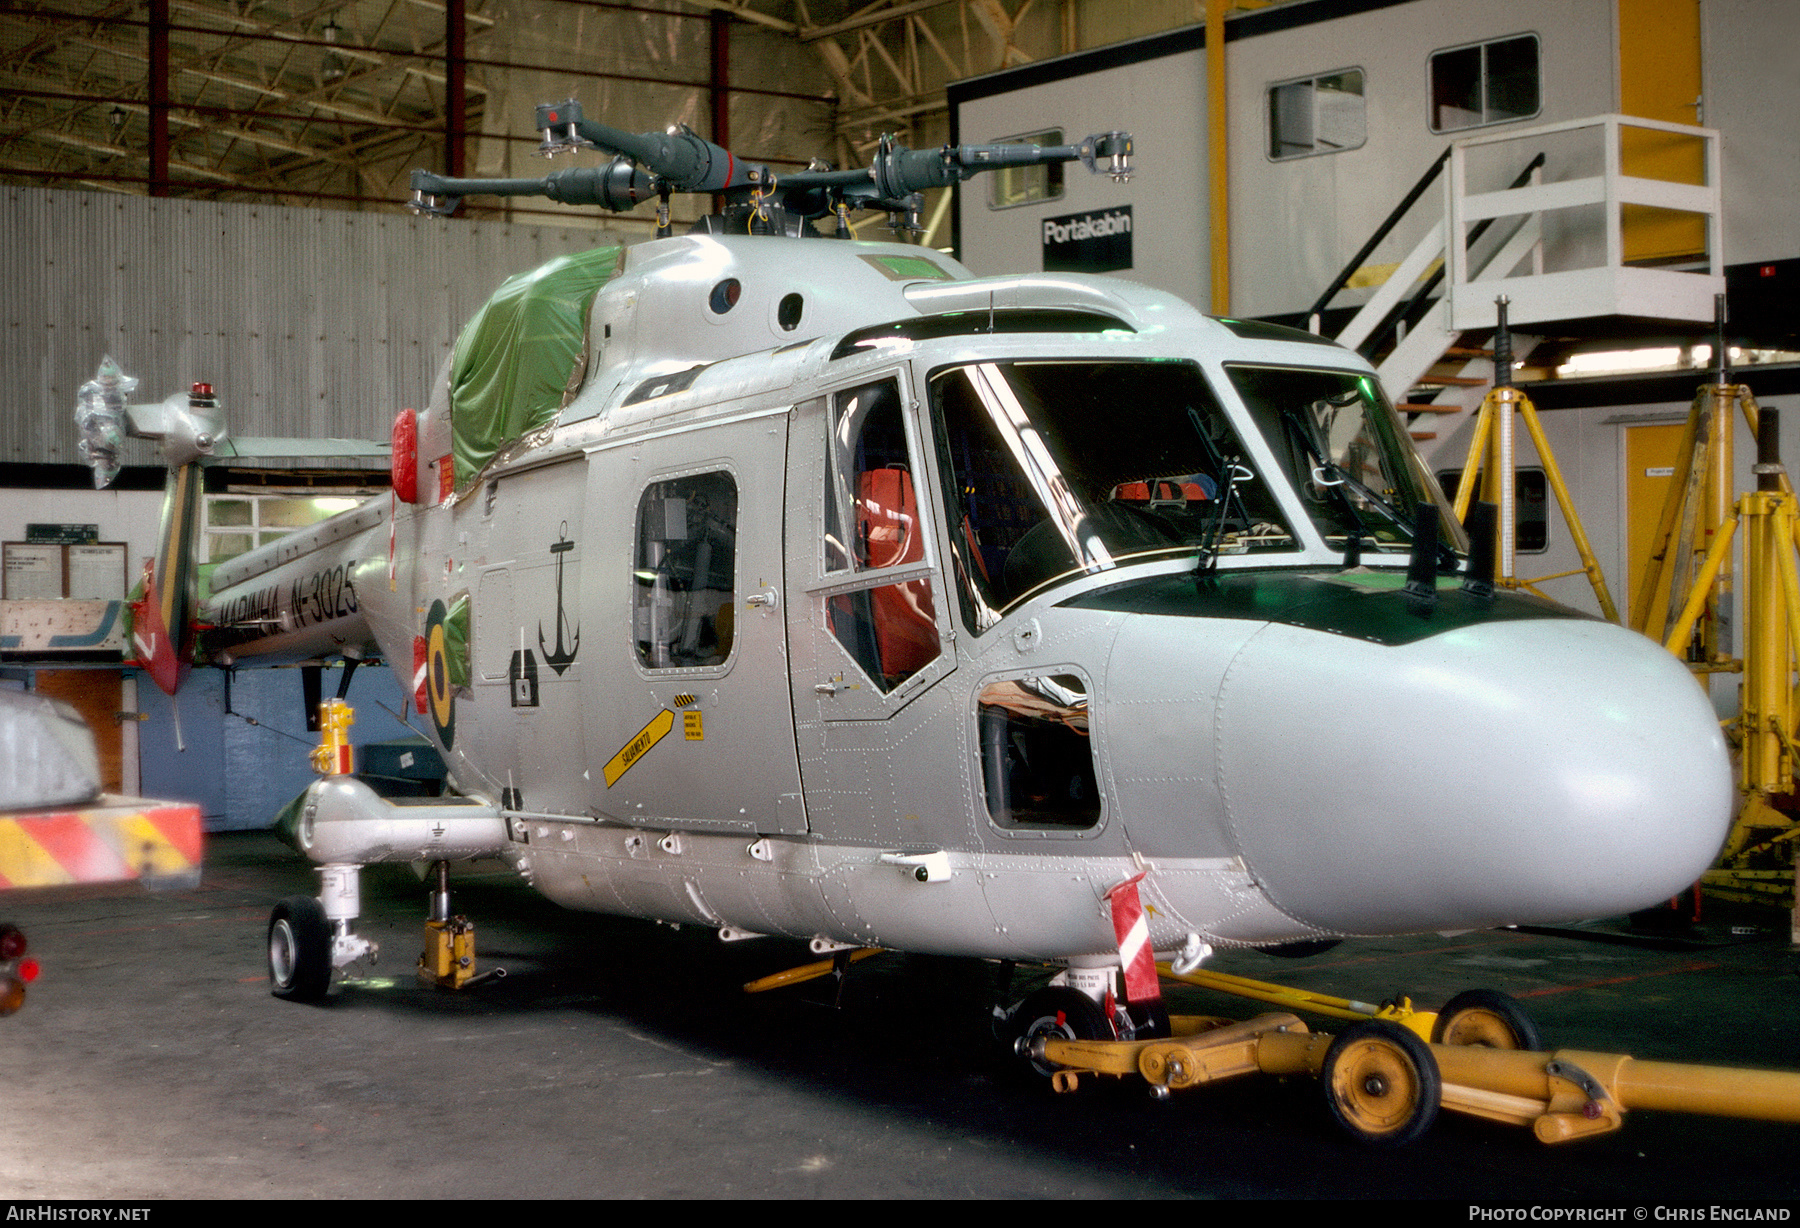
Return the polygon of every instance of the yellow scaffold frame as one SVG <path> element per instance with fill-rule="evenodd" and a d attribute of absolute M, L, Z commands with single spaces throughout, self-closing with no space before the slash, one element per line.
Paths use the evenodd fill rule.
<path fill-rule="evenodd" d="M 1497 385 L 1489 390 L 1477 412 L 1470 445 L 1453 506 L 1455 518 L 1465 524 L 1476 487 L 1475 476 L 1479 472 L 1483 500 L 1498 505 L 1495 585 L 1510 588 L 1523 588 L 1544 597 L 1537 584 L 1578 574 L 1586 574 L 1603 614 L 1610 622 L 1620 623 L 1620 616 L 1531 399 L 1515 386 Z M 1526 426 L 1580 558 L 1581 568 L 1528 579 L 1518 577 L 1516 561 L 1515 411 Z"/>
<path fill-rule="evenodd" d="M 1633 628 L 1656 637 L 1652 628 L 1663 627 L 1662 643 L 1699 673 L 1740 672 L 1739 716 L 1726 724 L 1739 751 L 1739 787 L 1745 799 L 1717 866 L 1702 881 L 1715 894 L 1742 901 L 1792 901 L 1792 847 L 1800 828 L 1769 799 L 1793 791 L 1796 750 L 1795 654 L 1800 653 L 1800 587 L 1795 551 L 1800 548 L 1800 524 L 1793 487 L 1778 457 L 1773 430 L 1763 436 L 1764 417 L 1748 386 L 1714 382 L 1698 389 L 1677 451 L 1675 473 L 1686 477 L 1673 484 L 1665 501 L 1651 561 L 1633 605 Z M 1757 489 L 1730 501 L 1735 408 L 1758 437 Z M 1731 655 L 1734 592 L 1732 546 L 1741 535 L 1743 556 L 1743 657 Z M 1673 554 L 1676 569 L 1666 596 L 1660 591 Z M 1675 593 L 1687 594 L 1678 615 L 1667 619 Z M 1800 942 L 1800 909 L 1790 920 L 1793 937 Z M 1689 585 L 1686 573 L 1700 560 Z M 1770 865 L 1785 853 L 1786 866 Z"/>

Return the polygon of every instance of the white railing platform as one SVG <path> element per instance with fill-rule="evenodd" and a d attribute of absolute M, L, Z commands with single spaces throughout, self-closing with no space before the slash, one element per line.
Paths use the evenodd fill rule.
<path fill-rule="evenodd" d="M 1713 320 L 1715 295 L 1723 293 L 1719 143 L 1717 130 L 1619 115 L 1605 115 L 1524 129 L 1485 132 L 1454 141 L 1443 182 L 1441 218 L 1339 335 L 1339 342 L 1355 347 L 1442 261 L 1447 264 L 1441 300 L 1383 362 L 1379 371 L 1391 397 L 1400 401 L 1462 332 L 1494 328 L 1497 296 L 1507 296 L 1509 323 L 1518 326 L 1560 325 L 1578 331 L 1582 322 L 1616 318 L 1703 323 Z M 1639 206 L 1699 220 L 1704 250 L 1678 268 L 1626 262 L 1627 209 Z M 1635 129 L 1662 133 L 1676 142 L 1698 142 L 1701 185 L 1624 174 L 1625 131 Z M 1521 187 L 1470 192 L 1470 178 L 1485 179 L 1547 151 L 1546 165 Z M 1471 258 L 1465 236 L 1484 220 L 1495 228 Z"/>

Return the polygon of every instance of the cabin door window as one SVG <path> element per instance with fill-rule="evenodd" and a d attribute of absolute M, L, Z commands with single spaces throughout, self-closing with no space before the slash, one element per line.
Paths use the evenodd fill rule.
<path fill-rule="evenodd" d="M 926 531 L 913 457 L 905 432 L 899 382 L 890 378 L 838 393 L 833 397 L 823 532 L 823 570 L 828 582 L 837 577 L 848 582 L 826 597 L 826 621 L 833 638 L 878 691 L 889 693 L 936 661 L 941 652 L 935 596 L 929 572 Z"/>
<path fill-rule="evenodd" d="M 634 588 L 633 628 L 638 662 L 650 669 L 709 667 L 725 663 L 732 649 L 738 490 L 730 473 L 708 472 L 652 483 L 639 501 L 633 574 Z"/>

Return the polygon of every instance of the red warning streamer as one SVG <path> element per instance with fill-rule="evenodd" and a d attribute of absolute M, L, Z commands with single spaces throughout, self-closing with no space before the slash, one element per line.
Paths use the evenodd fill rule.
<path fill-rule="evenodd" d="M 1156 972 L 1154 953 L 1149 940 L 1147 921 L 1137 886 L 1147 875 L 1145 870 L 1106 892 L 1125 975 L 1126 998 L 1134 1006 L 1161 1001 L 1160 981 Z"/>

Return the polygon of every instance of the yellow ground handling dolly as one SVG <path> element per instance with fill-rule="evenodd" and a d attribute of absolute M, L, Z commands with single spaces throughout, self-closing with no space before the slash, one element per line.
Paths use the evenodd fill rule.
<path fill-rule="evenodd" d="M 1146 1039 L 1099 1038 L 1114 1029 L 1082 990 L 1060 987 L 1039 991 L 1024 1002 L 1015 1055 L 1047 1078 L 1056 1092 L 1075 1092 L 1087 1076 L 1144 1079 L 1154 1099 L 1167 1099 L 1170 1093 L 1251 1074 L 1318 1077 L 1331 1115 L 1352 1137 L 1377 1146 L 1401 1145 L 1423 1136 L 1443 1109 L 1531 1129 L 1543 1143 L 1561 1143 L 1618 1131 L 1628 1110 L 1649 1109 L 1800 1123 L 1800 1074 L 1643 1061 L 1625 1055 L 1573 1050 L 1542 1051 L 1537 1028 L 1517 1001 L 1493 990 L 1475 989 L 1458 994 L 1437 1012 L 1416 1010 L 1406 997 L 1378 1005 L 1201 969 L 1183 973 L 1162 962 L 1155 966 L 1161 978 L 1353 1022 L 1337 1034 L 1314 1032 L 1289 1009 L 1244 1020 L 1194 1015 L 1169 1015 L 1170 1036 Z M 880 953 L 876 948 L 840 948 L 829 958 L 749 982 L 745 992 L 758 993 L 846 973 L 852 963 Z"/>
<path fill-rule="evenodd" d="M 1354 1137 L 1377 1146 L 1413 1142 L 1428 1130 L 1442 1109 L 1531 1129 L 1543 1143 L 1559 1143 L 1618 1131 L 1628 1110 L 1642 1108 L 1800 1123 L 1800 1074 L 1641 1061 L 1623 1055 L 1571 1050 L 1539 1051 L 1536 1028 L 1515 1001 L 1494 991 L 1472 990 L 1456 996 L 1440 1012 L 1415 1011 L 1408 1000 L 1377 1006 L 1206 971 L 1179 974 L 1159 963 L 1158 972 L 1170 979 L 1357 1022 L 1335 1035 L 1313 1032 L 1291 1012 L 1269 1013 L 1244 1021 L 1202 1016 L 1171 1016 L 1171 1037 L 1145 1040 L 1091 1040 L 1072 1037 L 1067 1026 L 1045 1026 L 1020 1038 L 1020 1055 L 1051 1074 L 1054 1089 L 1074 1092 L 1083 1076 L 1142 1077 L 1155 1097 L 1251 1073 L 1317 1076 L 1333 1118 Z"/>

